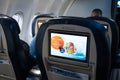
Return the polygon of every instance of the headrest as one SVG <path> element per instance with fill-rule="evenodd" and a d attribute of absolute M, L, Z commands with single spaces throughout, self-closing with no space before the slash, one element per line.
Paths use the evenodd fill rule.
<path fill-rule="evenodd" d="M 53 19 L 49 20 L 48 25 L 49 23 L 52 24 L 72 24 L 84 26 L 87 27 L 85 26 L 89 26 L 89 28 L 94 29 L 92 30 L 97 29 L 99 28 L 101 31 L 106 31 L 103 29 L 105 28 L 100 27 L 103 25 L 97 23 L 97 22 L 92 21 L 94 20 L 89 20 L 84 18 L 78 17 L 61 17 L 57 19 Z M 91 26 L 91 23 L 93 25 L 95 25 L 93 26 Z M 95 28 L 95 27 L 94 26 L 95 26 L 99 26 Z M 87 22 L 83 22 L 83 20 L 85 21 Z M 85 23 L 88 22 L 88 24 Z M 102 29 L 103 30 L 101 30 L 101 29 Z"/>
<path fill-rule="evenodd" d="M 92 19 L 92 20 L 104 21 L 104 22 L 107 22 L 108 24 L 110 24 L 110 27 L 112 31 L 112 42 L 114 42 L 113 46 L 115 44 L 115 47 L 117 45 L 117 48 L 118 48 L 118 43 L 119 43 L 119 29 L 118 26 L 114 20 L 105 17 L 88 17 L 88 19 Z M 115 43 L 116 42 L 116 43 Z"/>
<path fill-rule="evenodd" d="M 20 33 L 20 29 L 18 23 L 16 22 L 17 21 L 12 18 L 6 15 L 2 14 L 0 14 L 0 24 L 6 26 L 8 26 L 9 27 L 11 31 L 16 33 L 19 34 Z M 15 32 L 15 31 L 16 31 L 17 32 Z"/>
<path fill-rule="evenodd" d="M 112 23 L 110 22 L 115 22 L 115 21 L 106 17 L 88 17 L 88 19 L 99 20 L 107 22 L 110 24 Z"/>
<path fill-rule="evenodd" d="M 86 19 L 98 20 L 98 21 L 102 21 L 106 22 L 110 24 L 111 28 L 112 29 L 117 30 L 114 32 L 120 32 L 118 30 L 118 26 L 115 21 L 106 17 L 89 17 Z M 114 27 L 115 26 L 117 27 Z"/>

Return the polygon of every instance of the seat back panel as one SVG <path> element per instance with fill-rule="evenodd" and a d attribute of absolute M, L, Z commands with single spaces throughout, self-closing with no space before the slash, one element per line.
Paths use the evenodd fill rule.
<path fill-rule="evenodd" d="M 0 47 L 1 45 L 0 58 L 0 79 L 3 80 L 16 80 L 15 74 L 13 68 L 11 61 L 9 57 L 7 46 L 5 35 L 1 25 L 0 26 L 0 30 L 1 38 L 0 36 L 1 40 L 0 38 L 1 42 L 0 40 L 1 44 Z"/>
<path fill-rule="evenodd" d="M 89 22 L 88 20 L 81 18 L 65 18 L 61 19 L 55 19 L 48 21 L 48 23 L 43 24 L 41 28 L 39 30 L 36 39 L 36 46 L 37 56 L 39 64 L 40 70 L 41 68 L 42 80 L 74 80 L 78 79 L 83 80 L 101 80 L 99 79 L 106 80 L 110 80 L 105 76 L 109 76 L 110 72 L 111 63 L 110 62 L 110 57 L 111 59 L 110 53 L 109 40 L 108 35 L 104 27 L 105 26 L 103 26 L 96 22 L 92 21 Z M 82 45 L 78 48 L 81 48 L 81 51 L 85 49 L 87 51 L 85 52 L 83 51 L 84 56 L 83 61 L 80 57 L 79 60 L 78 60 L 72 57 L 72 58 L 64 55 L 68 54 L 70 56 L 78 53 L 71 53 L 67 52 L 66 44 L 70 43 L 68 42 L 72 42 L 76 47 L 76 51 L 78 47 L 78 45 Z M 60 41 L 65 44 L 61 46 L 57 45 L 57 39 L 59 43 L 60 38 L 62 38 L 64 42 Z M 54 38 L 57 37 L 58 37 L 59 35 L 59 39 Z M 103 45 L 104 42 L 107 45 Z M 55 47 L 56 45 L 60 47 Z M 55 41 L 51 41 L 55 39 Z M 74 44 L 78 43 L 77 44 L 77 45 Z M 83 41 L 81 40 L 84 39 Z M 78 51 L 80 54 L 79 50 Z M 62 49 L 62 53 L 61 51 Z M 64 51 L 65 49 L 65 53 Z M 107 72 L 106 70 L 107 68 Z"/>

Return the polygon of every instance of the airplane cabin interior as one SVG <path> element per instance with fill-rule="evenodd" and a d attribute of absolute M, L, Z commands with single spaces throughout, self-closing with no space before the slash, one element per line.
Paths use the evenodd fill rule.
<path fill-rule="evenodd" d="M 0 80 L 120 80 L 120 36 L 119 38 L 120 32 L 120 0 L 63 0 L 1 0 L 0 3 Z M 92 11 L 96 9 L 99 11 L 95 13 L 98 14 L 101 9 L 100 16 L 92 16 Z"/>

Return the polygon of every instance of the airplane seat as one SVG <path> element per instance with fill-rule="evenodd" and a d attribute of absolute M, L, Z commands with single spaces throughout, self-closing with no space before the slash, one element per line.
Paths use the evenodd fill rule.
<path fill-rule="evenodd" d="M 16 21 L 10 17 L 1 14 L 0 17 L 0 23 L 2 27 L 5 34 L 7 45 L 8 51 L 8 55 L 10 58 L 10 60 L 12 64 L 16 77 L 17 80 L 26 80 L 27 75 L 28 77 L 29 70 L 33 67 L 34 63 L 34 59 L 32 57 L 29 53 L 29 48 L 28 44 L 21 40 L 19 37 L 20 30 L 18 25 Z"/>
<path fill-rule="evenodd" d="M 55 17 L 49 14 L 41 14 L 37 16 L 36 16 L 33 21 L 32 24 L 32 35 L 33 39 L 31 40 L 30 47 L 30 52 L 33 57 L 36 58 L 36 52 L 35 48 L 36 36 L 39 28 L 41 28 L 41 25 L 51 19 Z M 37 30 L 36 31 L 36 29 L 37 29 Z"/>
<path fill-rule="evenodd" d="M 111 68 L 111 59 L 110 44 L 108 35 L 106 30 L 103 25 L 100 24 L 92 20 L 90 20 L 83 18 L 66 18 L 53 19 L 43 24 L 42 25 L 37 34 L 36 39 L 36 46 L 37 60 L 39 64 L 39 67 L 41 71 L 41 80 L 110 80 Z"/>
<path fill-rule="evenodd" d="M 33 20 L 32 25 L 32 35 L 33 39 L 31 40 L 30 47 L 30 52 L 32 56 L 36 59 L 36 51 L 35 49 L 36 37 L 38 30 L 41 26 L 41 24 L 46 22 L 50 19 L 55 17 L 51 15 L 53 14 L 39 14 L 41 15 L 37 15 Z M 36 60 L 36 64 L 30 71 L 31 74 L 35 76 L 34 77 L 36 76 L 37 77 L 41 76 L 41 73 L 38 67 L 37 60 Z M 32 77 L 33 77 L 33 76 L 32 75 Z"/>
<path fill-rule="evenodd" d="M 6 40 L 4 31 L 1 24 L 0 25 L 0 80 L 15 80 L 16 78 L 13 68 L 13 66 L 11 64 L 10 57 L 8 56 L 8 52 Z M 14 45 L 11 45 L 12 44 L 13 42 L 10 38 L 9 43 L 10 41 L 9 45 L 10 45 L 12 46 L 9 48 L 10 52 L 10 53 L 14 53 L 15 49 L 14 51 Z M 10 33 L 9 35 L 11 35 Z"/>
<path fill-rule="evenodd" d="M 112 60 L 112 64 L 113 66 L 111 67 L 115 68 L 119 68 L 120 66 L 119 62 L 120 64 L 120 60 L 118 63 L 119 57 L 118 59 L 119 52 L 118 48 L 119 44 L 119 28 L 115 21 L 111 19 L 104 17 L 88 17 L 88 19 L 91 19 L 97 21 L 99 23 L 104 25 L 104 26 L 107 30 L 110 38 L 111 46 Z"/>
<path fill-rule="evenodd" d="M 39 14 L 41 15 L 37 15 L 34 19 L 32 23 L 32 37 L 33 37 L 37 34 L 38 30 L 41 26 L 41 24 L 49 20 L 50 19 L 55 18 L 53 17 L 56 17 L 51 14 Z"/>

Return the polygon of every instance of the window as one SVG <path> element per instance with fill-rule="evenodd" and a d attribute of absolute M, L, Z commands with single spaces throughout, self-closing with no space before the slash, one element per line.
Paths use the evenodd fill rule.
<path fill-rule="evenodd" d="M 21 30 L 22 29 L 23 19 L 23 13 L 22 12 L 19 12 L 15 13 L 12 17 L 18 22 L 20 29 Z"/>

